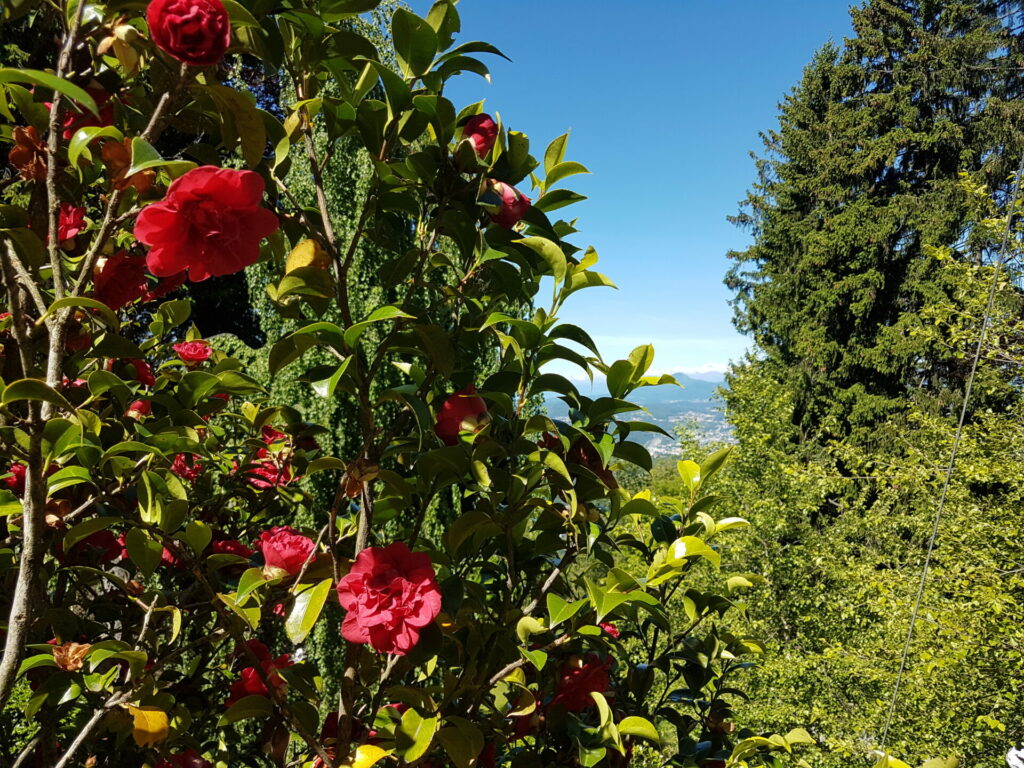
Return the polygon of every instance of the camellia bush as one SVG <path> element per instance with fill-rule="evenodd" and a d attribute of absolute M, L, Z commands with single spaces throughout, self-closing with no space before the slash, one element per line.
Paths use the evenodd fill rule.
<path fill-rule="evenodd" d="M 614 468 L 651 463 L 636 434 L 658 428 L 632 419 L 631 391 L 672 380 L 649 375 L 651 347 L 606 365 L 587 332 L 558 318 L 576 291 L 610 287 L 593 250 L 572 245 L 575 224 L 554 214 L 583 198 L 559 185 L 586 168 L 566 158 L 566 136 L 555 139 L 537 161 L 527 139 L 475 104 L 459 108 L 444 96 L 447 81 L 462 72 L 487 74 L 481 55 L 501 55 L 486 42 L 455 43 L 460 24 L 453 0 L 437 1 L 425 19 L 399 8 L 389 22 L 390 51 L 381 51 L 359 30 L 374 0 L 156 0 L 152 3 L 16 0 L 3 4 L 0 136 L 7 144 L 0 213 L 3 379 L 0 395 L 3 656 L 0 662 L 0 763 L 11 766 L 419 766 L 776 765 L 809 739 L 803 730 L 767 737 L 736 727 L 730 707 L 758 645 L 730 623 L 752 578 L 719 573 L 721 536 L 745 521 L 720 515 L 704 486 L 727 455 L 680 463 L 684 497 L 654 500 L 619 488 Z M 356 403 L 361 446 L 349 455 L 327 456 L 296 404 L 270 402 L 265 385 L 191 321 L 191 284 L 238 273 L 257 262 L 273 266 L 266 292 L 291 329 L 267 347 L 271 376 L 292 365 L 320 396 Z M 324 190 L 337 148 L 367 152 L 374 172 L 354 228 L 336 230 Z M 381 303 L 358 313 L 347 276 L 363 242 L 376 245 Z M 588 397 L 549 366 L 557 362 L 606 376 L 608 396 Z M 345 642 L 342 663 L 328 665 L 310 635 L 326 626 Z M 562 396 L 571 406 L 571 420 L 555 422 L 542 413 L 545 396 Z M 310 478 L 324 472 L 337 489 L 325 504 L 310 490 Z M 292 191 L 295 178 L 313 181 L 313 200 Z"/>

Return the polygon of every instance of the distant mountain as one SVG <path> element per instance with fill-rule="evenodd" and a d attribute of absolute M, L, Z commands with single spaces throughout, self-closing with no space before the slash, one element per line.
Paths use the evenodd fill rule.
<path fill-rule="evenodd" d="M 713 383 L 723 383 L 725 379 L 725 373 L 722 371 L 706 371 L 681 375 L 686 375 L 690 378 Z"/>
<path fill-rule="evenodd" d="M 705 402 L 710 401 L 721 384 L 721 380 L 717 381 L 704 380 L 677 372 L 674 376 L 681 386 L 664 385 L 653 387 L 642 387 L 630 395 L 631 402 L 646 406 L 661 404 L 688 402 Z"/>
<path fill-rule="evenodd" d="M 650 414 L 634 413 L 631 418 L 653 422 L 672 435 L 676 426 L 687 425 L 697 429 L 705 442 L 717 442 L 731 439 L 731 430 L 720 410 L 720 403 L 714 396 L 722 385 L 720 381 L 706 381 L 683 374 L 673 374 L 681 386 L 664 385 L 652 387 L 642 387 L 629 395 L 629 401 L 645 407 Z M 646 445 L 653 456 L 674 455 L 677 450 L 676 440 L 654 433 L 636 433 L 635 439 Z M 568 415 L 568 407 L 559 397 L 551 397 L 545 403 L 548 413 L 553 419 L 564 420 Z M 595 380 L 593 387 L 588 384 L 578 386 L 582 395 L 593 398 L 608 396 L 603 380 Z"/>

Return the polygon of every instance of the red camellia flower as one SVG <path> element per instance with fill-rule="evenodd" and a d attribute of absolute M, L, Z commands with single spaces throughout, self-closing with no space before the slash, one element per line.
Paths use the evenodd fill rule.
<path fill-rule="evenodd" d="M 3 480 L 6 487 L 20 497 L 25 493 L 27 466 L 18 462 L 12 462 L 8 470 L 11 475 Z M 49 476 L 55 472 L 60 468 L 58 464 L 50 464 L 45 473 L 45 476 Z"/>
<path fill-rule="evenodd" d="M 209 547 L 212 554 L 230 554 L 245 558 L 250 558 L 256 551 L 246 546 L 238 540 L 224 540 L 216 540 L 212 541 Z"/>
<path fill-rule="evenodd" d="M 205 341 L 201 340 L 183 342 L 172 345 L 172 347 L 182 361 L 191 366 L 197 365 L 209 359 L 213 351 L 212 347 Z"/>
<path fill-rule="evenodd" d="M 569 460 L 586 468 L 596 475 L 609 489 L 615 489 L 619 487 L 613 472 L 605 466 L 600 455 L 594 446 L 586 439 L 581 437 L 576 440 L 570 448 L 568 455 Z"/>
<path fill-rule="evenodd" d="M 26 465 L 16 462 L 11 464 L 9 468 L 10 476 L 4 479 L 7 488 L 19 496 L 23 495 L 25 490 L 27 469 Z"/>
<path fill-rule="evenodd" d="M 175 455 L 169 470 L 183 479 L 194 482 L 202 471 L 203 467 L 202 463 L 197 460 L 201 457 L 195 454 L 188 454 L 180 453 Z"/>
<path fill-rule="evenodd" d="M 115 311 L 130 304 L 145 295 L 149 289 L 146 273 L 146 263 L 143 257 L 133 256 L 124 251 L 120 251 L 114 255 L 104 260 L 94 271 L 94 297 Z"/>
<path fill-rule="evenodd" d="M 602 630 L 617 640 L 620 636 L 620 632 L 615 624 L 610 622 L 600 622 L 598 625 Z"/>
<path fill-rule="evenodd" d="M 147 21 L 154 44 L 176 60 L 195 66 L 211 66 L 218 63 L 230 45 L 231 29 L 228 13 L 220 0 L 152 0 L 147 9 Z"/>
<path fill-rule="evenodd" d="M 611 659 L 602 659 L 594 654 L 589 654 L 585 657 L 575 656 L 569 659 L 561 668 L 552 705 L 561 704 L 570 712 L 580 712 L 595 705 L 594 699 L 590 696 L 591 691 L 604 694 L 610 687 L 609 673 L 611 664 Z"/>
<path fill-rule="evenodd" d="M 127 362 L 134 368 L 136 380 L 144 386 L 153 386 L 156 382 L 151 366 L 146 361 L 137 359 L 132 359 Z"/>
<path fill-rule="evenodd" d="M 476 154 L 481 157 L 487 155 L 493 147 L 498 133 L 498 127 L 494 120 L 487 114 L 480 114 L 472 117 L 463 125 L 462 139 L 469 139 L 473 144 Z"/>
<path fill-rule="evenodd" d="M 160 279 L 156 285 L 145 293 L 142 297 L 143 301 L 153 301 L 162 297 L 175 290 L 185 283 L 186 279 L 186 272 L 183 271 L 169 277 Z"/>
<path fill-rule="evenodd" d="M 435 424 L 435 433 L 448 446 L 457 444 L 459 433 L 463 431 L 476 432 L 488 422 L 487 407 L 485 401 L 477 395 L 474 385 L 469 385 L 446 399 L 437 413 Z"/>
<path fill-rule="evenodd" d="M 277 670 L 293 666 L 293 662 L 289 654 L 283 654 L 274 659 L 267 646 L 257 640 L 249 640 L 245 645 L 258 657 L 264 675 L 275 689 L 286 685 L 285 680 L 278 674 Z M 269 690 L 255 667 L 250 666 L 241 670 L 240 679 L 232 684 L 227 702 L 229 706 L 239 699 L 252 695 L 258 695 L 269 696 Z"/>
<path fill-rule="evenodd" d="M 511 185 L 492 179 L 487 180 L 488 192 L 481 201 L 488 212 L 492 221 L 500 226 L 510 229 L 523 218 L 531 206 L 531 199 Z"/>
<path fill-rule="evenodd" d="M 85 208 L 74 206 L 68 203 L 62 203 L 59 210 L 58 227 L 58 242 L 63 243 L 74 238 L 85 229 Z"/>
<path fill-rule="evenodd" d="M 287 485 L 294 479 L 290 465 L 285 461 L 279 461 L 271 456 L 267 448 L 258 450 L 256 456 L 260 460 L 246 469 L 245 476 L 251 486 L 263 490 L 275 487 L 282 487 Z"/>
<path fill-rule="evenodd" d="M 91 553 L 99 562 L 110 563 L 128 556 L 123 536 L 119 538 L 109 530 L 101 530 L 90 535 L 75 545 L 68 554 L 73 557 L 81 553 Z"/>
<path fill-rule="evenodd" d="M 214 768 L 214 764 L 204 758 L 196 751 L 192 749 L 187 750 L 171 755 L 157 763 L 156 768 Z"/>
<path fill-rule="evenodd" d="M 139 399 L 132 402 L 126 411 L 125 415 L 131 419 L 139 420 L 151 414 L 152 408 L 150 400 L 146 399 Z"/>
<path fill-rule="evenodd" d="M 163 201 L 149 205 L 139 214 L 134 230 L 135 238 L 151 247 L 146 260 L 150 272 L 158 277 L 169 277 L 187 269 L 190 281 L 199 281 L 215 276 L 233 274 L 256 262 L 259 257 L 259 242 L 277 230 L 279 225 L 276 214 L 259 205 L 264 193 L 264 181 L 257 173 L 245 170 L 222 169 L 214 166 L 201 166 L 187 172 L 171 184 Z M 150 7 L 161 3 L 157 0 Z"/>
<path fill-rule="evenodd" d="M 261 431 L 261 435 L 264 441 L 268 446 L 277 443 L 286 443 L 290 441 L 289 436 L 270 425 L 264 425 Z"/>
<path fill-rule="evenodd" d="M 425 553 L 414 553 L 402 542 L 395 542 L 383 548 L 371 547 L 360 552 L 349 573 L 340 580 L 337 586 L 339 602 L 347 612 L 342 627 L 343 638 L 355 643 L 367 643 L 379 652 L 401 655 L 408 653 L 418 642 L 421 630 L 435 619 L 441 609 L 441 594 L 430 558 Z"/>
<path fill-rule="evenodd" d="M 303 535 L 288 526 L 280 526 L 261 533 L 256 546 L 263 554 L 265 563 L 264 570 L 269 577 L 297 576 L 315 548 L 315 544 L 310 538 Z"/>

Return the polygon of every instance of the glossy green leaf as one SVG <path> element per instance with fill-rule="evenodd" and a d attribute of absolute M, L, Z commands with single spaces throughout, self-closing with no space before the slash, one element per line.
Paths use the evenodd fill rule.
<path fill-rule="evenodd" d="M 36 379 L 20 379 L 7 385 L 0 396 L 0 404 L 5 405 L 24 400 L 46 402 L 70 412 L 76 409 L 59 393 L 40 380 Z"/>
<path fill-rule="evenodd" d="M 421 75 L 427 71 L 437 50 L 438 41 L 436 32 L 425 20 L 400 7 L 395 12 L 392 18 L 391 27 L 396 57 L 404 73 L 408 77 Z"/>
<path fill-rule="evenodd" d="M 542 257 L 549 267 L 557 285 L 565 279 L 567 268 L 567 263 L 565 255 L 559 246 L 550 240 L 542 237 L 534 236 L 514 241 L 529 248 Z"/>
<path fill-rule="evenodd" d="M 637 716 L 629 716 L 620 721 L 617 725 L 620 735 L 626 735 L 644 739 L 653 743 L 659 746 L 661 741 L 659 733 L 653 724 L 645 718 Z"/>
<path fill-rule="evenodd" d="M 153 539 L 145 530 L 138 528 L 131 528 L 126 535 L 126 546 L 129 557 L 139 568 L 147 578 L 152 575 L 160 564 L 163 551 L 163 547 L 161 543 Z"/>
<path fill-rule="evenodd" d="M 323 609 L 332 586 L 333 580 L 329 578 L 298 593 L 295 597 L 291 611 L 285 621 L 285 631 L 290 640 L 297 645 L 303 642 L 312 630 Z"/>
<path fill-rule="evenodd" d="M 588 604 L 586 600 L 579 600 L 570 603 L 555 593 L 549 592 L 545 597 L 549 620 L 550 627 L 553 628 L 564 621 L 568 620 Z"/>
<path fill-rule="evenodd" d="M 436 717 L 422 718 L 415 708 L 409 708 L 402 716 L 400 723 L 395 732 L 395 742 L 396 748 L 406 763 L 413 763 L 428 752 L 433 741 L 434 735 L 437 729 L 438 721 Z"/>
<path fill-rule="evenodd" d="M 84 89 L 70 82 L 50 73 L 32 69 L 0 68 L 0 84 L 7 83 L 19 83 L 29 85 L 37 85 L 57 91 L 63 94 L 96 115 L 99 114 L 98 106 L 92 96 Z"/>
<path fill-rule="evenodd" d="M 231 705 L 218 721 L 218 727 L 258 717 L 269 717 L 273 712 L 273 705 L 267 697 L 258 695 L 250 695 L 238 700 Z"/>
<path fill-rule="evenodd" d="M 350 347 L 354 346 L 363 332 L 374 323 L 399 318 L 414 319 L 414 316 L 405 312 L 397 307 L 389 305 L 377 308 L 372 312 L 366 320 L 355 323 L 344 332 L 344 342 Z"/>

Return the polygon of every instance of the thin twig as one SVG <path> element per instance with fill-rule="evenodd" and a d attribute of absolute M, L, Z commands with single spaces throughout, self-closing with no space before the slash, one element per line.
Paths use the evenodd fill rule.
<path fill-rule="evenodd" d="M 13 240 L 8 237 L 3 238 L 5 245 L 5 260 L 13 269 L 17 280 L 11 280 L 11 289 L 16 285 L 22 286 L 30 296 L 40 316 L 46 313 L 48 304 L 18 254 Z"/>
<path fill-rule="evenodd" d="M 492 686 L 499 682 L 512 672 L 530 662 L 526 659 L 521 659 L 508 664 L 492 676 L 489 681 L 489 685 Z M 566 634 L 539 649 L 540 650 L 546 652 L 558 647 L 573 639 L 573 635 Z"/>

